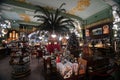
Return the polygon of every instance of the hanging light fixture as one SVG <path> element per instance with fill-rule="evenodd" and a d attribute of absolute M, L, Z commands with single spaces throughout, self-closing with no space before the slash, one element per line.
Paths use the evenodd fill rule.
<path fill-rule="evenodd" d="M 51 36 L 53 38 L 57 37 L 55 36 L 57 35 L 53 32 Z"/>
<path fill-rule="evenodd" d="M 66 38 L 67 39 L 69 39 L 69 35 L 67 33 Z"/>
<path fill-rule="evenodd" d="M 54 31 L 54 25 L 53 27 L 53 31 L 51 35 L 52 38 L 56 38 L 56 35 Z"/>
<path fill-rule="evenodd" d="M 62 39 L 62 36 L 60 34 L 59 41 L 63 40 Z"/>
<path fill-rule="evenodd" d="M 39 39 L 42 40 L 42 36 L 41 33 L 43 32 L 40 32 L 40 34 Z"/>
<path fill-rule="evenodd" d="M 39 36 L 40 41 L 42 38 L 42 36 Z"/>

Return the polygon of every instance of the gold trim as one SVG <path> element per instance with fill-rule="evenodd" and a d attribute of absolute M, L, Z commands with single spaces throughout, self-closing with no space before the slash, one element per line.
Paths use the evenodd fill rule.
<path fill-rule="evenodd" d="M 97 25 L 106 23 L 111 22 L 113 22 L 113 19 L 109 18 L 105 19 L 104 19 L 94 23 L 86 25 L 84 28 L 89 28 Z"/>

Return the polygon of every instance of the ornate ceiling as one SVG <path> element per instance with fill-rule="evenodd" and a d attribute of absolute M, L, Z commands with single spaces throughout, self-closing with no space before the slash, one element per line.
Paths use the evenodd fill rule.
<path fill-rule="evenodd" d="M 37 21 L 34 17 L 33 19 L 34 13 L 35 8 L 34 5 L 39 5 L 47 8 L 54 9 L 59 7 L 62 3 L 66 3 L 66 5 L 62 7 L 65 8 L 67 12 L 68 15 L 69 13 L 71 17 L 74 17 L 80 20 L 89 20 L 88 22 L 90 23 L 89 21 L 94 22 L 97 20 L 106 18 L 110 17 L 108 16 L 108 12 L 109 14 L 111 10 L 111 5 L 108 3 L 115 4 L 117 3 L 115 1 L 119 2 L 119 0 L 107 0 L 109 1 L 105 0 L 2 0 L 4 1 L 0 3 L 2 3 L 0 7 L 1 8 L 0 15 L 6 19 L 15 20 L 20 22 L 31 23 L 33 24 L 37 22 Z M 92 20 L 93 18 L 93 21 L 90 20 Z M 113 2 L 110 2 L 111 1 Z"/>

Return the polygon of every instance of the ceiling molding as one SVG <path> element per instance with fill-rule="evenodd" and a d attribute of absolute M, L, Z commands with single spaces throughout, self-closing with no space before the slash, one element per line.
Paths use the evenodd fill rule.
<path fill-rule="evenodd" d="M 53 9 L 57 8 L 60 4 L 64 2 L 67 3 L 64 7 L 65 10 L 66 8 L 67 12 L 69 11 L 73 11 L 73 13 L 75 9 L 75 15 L 70 14 L 66 13 L 61 13 L 61 15 L 73 18 L 79 20 L 80 22 L 85 21 L 87 21 L 86 25 L 88 25 L 101 20 L 112 17 L 112 15 L 110 15 L 111 13 L 112 12 L 108 11 L 112 9 L 110 4 L 109 4 L 104 1 L 110 1 L 110 0 L 76 0 L 72 1 L 66 0 L 49 0 L 49 2 L 46 0 L 41 1 L 43 0 L 6 0 L 2 2 L 4 3 L 3 4 L 5 3 L 7 5 L 11 5 L 9 6 L 13 9 L 9 9 L 11 10 L 14 11 L 19 14 L 31 15 L 29 16 L 31 20 L 34 20 L 32 21 L 29 21 L 30 23 L 37 20 L 35 18 L 35 20 L 32 18 L 30 17 L 34 16 L 34 11 L 38 8 L 34 6 L 36 5 L 34 4 L 38 5 L 37 4 L 41 6 L 43 6 L 48 9 L 48 8 L 53 8 Z M 54 13 L 55 10 L 53 10 L 49 9 L 50 11 Z M 24 19 L 21 20 L 22 22 L 26 20 Z M 114 0 L 116 1 L 120 1 L 118 0 Z M 113 4 L 115 2 L 112 2 L 112 3 Z M 7 8 L 8 10 L 9 8 L 9 7 Z M 111 1 L 115 1 L 113 0 L 112 0 Z M 31 2 L 36 2 L 34 3 Z M 28 23 L 27 20 L 26 22 Z M 39 3 L 36 3 L 37 2 Z"/>
<path fill-rule="evenodd" d="M 113 22 L 113 18 L 106 18 L 108 19 L 104 19 L 91 24 L 84 26 L 85 30 L 87 28 L 92 28 L 90 27 L 96 26 L 101 24 Z"/>
<path fill-rule="evenodd" d="M 112 18 L 113 17 L 112 12 L 112 7 L 110 6 L 109 8 L 105 8 L 105 9 L 95 14 L 84 20 L 85 21 L 87 21 L 86 25 L 88 25 L 95 22 L 108 18 Z"/>

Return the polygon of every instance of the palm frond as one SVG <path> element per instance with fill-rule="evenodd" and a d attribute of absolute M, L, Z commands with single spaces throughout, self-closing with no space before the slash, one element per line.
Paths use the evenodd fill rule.
<path fill-rule="evenodd" d="M 73 20 L 68 19 L 64 19 L 64 20 L 59 23 L 61 24 L 68 23 L 72 21 Z"/>
<path fill-rule="evenodd" d="M 64 9 L 59 10 L 63 13 L 66 13 L 66 10 Z"/>
<path fill-rule="evenodd" d="M 47 16 L 39 15 L 35 15 L 34 18 L 36 17 L 40 19 L 47 19 L 48 17 Z"/>
<path fill-rule="evenodd" d="M 39 20 L 43 21 L 43 24 L 38 26 L 41 28 L 39 29 L 43 30 L 52 31 L 54 26 L 54 30 L 59 32 L 64 31 L 69 31 L 70 26 L 69 28 L 68 25 L 71 26 L 75 25 L 73 24 L 73 20 L 69 18 L 62 15 L 61 16 L 61 12 L 66 12 L 66 10 L 61 8 L 63 7 L 62 6 L 66 4 L 64 3 L 60 5 L 60 7 L 56 9 L 54 13 L 50 11 L 49 10 L 44 8 L 40 6 L 36 6 L 39 8 L 37 9 L 36 9 L 35 13 L 39 12 L 43 13 L 41 14 L 33 16 L 39 18 L 36 20 L 41 21 Z"/>
<path fill-rule="evenodd" d="M 44 22 L 44 19 L 37 19 L 37 21 L 40 21 Z"/>
<path fill-rule="evenodd" d="M 45 8 L 40 6 L 35 6 L 39 8 L 37 9 L 36 9 L 34 13 L 40 12 L 47 16 L 49 16 L 50 12 L 46 9 Z"/>
<path fill-rule="evenodd" d="M 54 21 L 54 14 L 50 13 L 51 22 L 52 21 Z"/>
<path fill-rule="evenodd" d="M 58 16 L 56 22 L 57 23 L 58 23 L 65 19 L 65 17 L 63 16 Z"/>
<path fill-rule="evenodd" d="M 61 5 L 57 10 L 56 8 L 55 14 L 54 23 L 57 19 L 57 16 L 58 18 L 61 12 L 66 12 L 66 10 L 65 9 L 61 9 L 64 4 L 65 6 L 65 3 L 61 4 Z"/>
<path fill-rule="evenodd" d="M 59 14 L 59 10 L 58 9 L 55 11 L 55 15 L 53 23 L 54 22 L 55 22 Z"/>
<path fill-rule="evenodd" d="M 58 9 L 59 9 L 63 8 L 61 7 L 67 4 L 66 3 L 62 3 Z"/>

